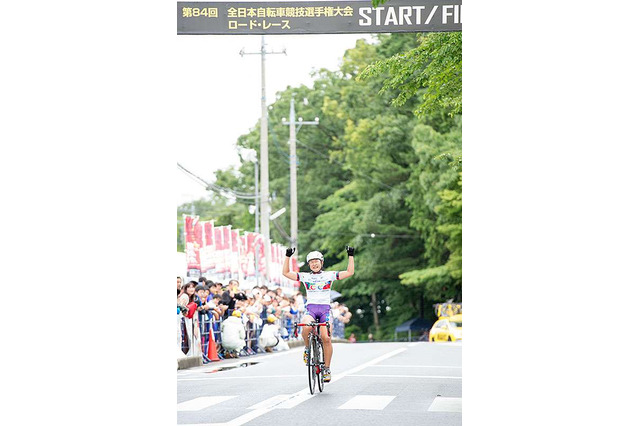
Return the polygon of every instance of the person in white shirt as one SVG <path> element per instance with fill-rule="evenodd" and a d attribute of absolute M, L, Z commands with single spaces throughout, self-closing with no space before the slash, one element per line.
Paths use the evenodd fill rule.
<path fill-rule="evenodd" d="M 283 266 L 283 275 L 290 280 L 299 281 L 305 285 L 307 294 L 306 311 L 302 319 L 302 323 L 317 322 L 324 322 L 331 323 L 330 314 L 331 309 L 330 302 L 330 295 L 332 283 L 336 280 L 343 279 L 353 276 L 354 272 L 354 248 L 347 246 L 348 262 L 347 271 L 323 271 L 324 257 L 320 251 L 312 251 L 307 256 L 307 263 L 311 269 L 311 273 L 298 273 L 290 271 L 290 259 L 296 248 L 287 248 L 285 260 Z M 323 344 L 325 367 L 323 374 L 323 382 L 330 382 L 331 378 L 330 368 L 333 349 L 330 336 L 329 326 L 320 328 L 320 334 Z M 303 358 L 306 365 L 309 354 L 309 334 L 312 328 L 307 326 L 302 328 L 305 347 Z"/>
<path fill-rule="evenodd" d="M 231 316 L 224 320 L 221 325 L 221 333 L 222 341 L 221 341 L 223 348 L 231 353 L 233 357 L 237 357 L 237 353 L 245 346 L 245 339 L 246 335 L 245 328 L 241 318 L 242 314 L 240 310 L 234 310 Z"/>
<path fill-rule="evenodd" d="M 259 339 L 259 347 L 267 352 L 272 352 L 274 347 L 278 345 L 280 339 L 279 332 L 279 328 L 276 322 L 277 318 L 273 314 L 267 316 L 267 323 L 263 327 Z"/>

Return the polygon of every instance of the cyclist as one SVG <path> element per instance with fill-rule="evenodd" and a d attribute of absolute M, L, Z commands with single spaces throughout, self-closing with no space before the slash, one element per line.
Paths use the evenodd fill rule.
<path fill-rule="evenodd" d="M 347 271 L 323 271 L 324 258 L 321 252 L 313 251 L 308 254 L 306 259 L 312 273 L 298 273 L 290 271 L 289 261 L 296 248 L 287 248 L 283 269 L 283 275 L 289 279 L 299 281 L 305 285 L 307 294 L 306 311 L 301 322 L 308 323 L 313 321 L 330 323 L 330 294 L 333 281 L 350 277 L 354 274 L 354 248 L 347 246 L 348 262 Z M 323 382 L 330 382 L 331 378 L 330 364 L 333 350 L 330 335 L 329 326 L 319 328 L 323 345 L 325 367 L 323 373 Z M 305 346 L 303 358 L 306 365 L 309 354 L 309 334 L 312 328 L 307 326 L 302 328 Z"/>

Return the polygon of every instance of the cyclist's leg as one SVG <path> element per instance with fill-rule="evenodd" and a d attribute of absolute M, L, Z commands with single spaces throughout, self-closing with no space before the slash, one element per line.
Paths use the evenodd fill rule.
<path fill-rule="evenodd" d="M 309 345 L 309 334 L 311 330 L 311 327 L 305 326 L 303 327 L 302 328 L 302 334 L 305 346 L 306 347 L 310 346 Z M 305 314 L 302 319 L 302 323 L 308 324 L 314 321 L 314 319 L 311 315 Z"/>
<path fill-rule="evenodd" d="M 311 326 L 302 326 L 302 334 L 304 342 L 305 347 L 304 345 L 303 360 L 306 365 L 308 360 L 309 354 L 309 335 L 311 331 Z M 308 324 L 316 320 L 315 319 L 312 312 L 307 309 L 302 319 L 302 323 Z"/>
<path fill-rule="evenodd" d="M 327 327 L 321 327 L 320 333 L 323 345 L 324 357 L 324 363 L 326 368 L 330 368 L 333 349 L 331 339 Z"/>
<path fill-rule="evenodd" d="M 319 322 L 325 322 L 329 324 L 325 327 L 320 327 L 320 336 L 322 340 L 323 345 L 324 359 L 324 363 L 326 368 L 330 368 L 332 355 L 333 350 L 330 335 L 331 319 L 330 310 L 330 306 L 326 305 L 319 319 Z"/>

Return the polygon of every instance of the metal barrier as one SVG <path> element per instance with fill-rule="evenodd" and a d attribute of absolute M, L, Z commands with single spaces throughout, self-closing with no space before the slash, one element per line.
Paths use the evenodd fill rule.
<path fill-rule="evenodd" d="M 209 341 L 211 333 L 216 344 L 218 357 L 223 358 L 227 354 L 222 345 L 221 323 L 229 316 L 228 310 L 222 317 L 217 320 L 205 314 L 198 313 L 191 318 L 185 317 L 178 311 L 178 343 L 179 357 L 201 357 L 204 363 L 211 361 L 207 356 L 209 352 Z M 259 325 L 248 320 L 245 324 L 245 347 L 240 351 L 240 356 L 252 355 L 261 352 L 258 345 L 259 337 L 263 329 L 262 324 L 266 323 L 266 313 L 264 309 L 260 317 L 264 323 Z M 276 319 L 281 338 L 285 341 L 302 340 L 302 336 L 294 337 L 294 323 L 302 321 L 304 309 L 300 309 L 291 319 L 284 312 Z M 344 338 L 344 324 L 332 317 L 333 328 L 332 335 L 336 338 Z"/>
<path fill-rule="evenodd" d="M 178 334 L 179 350 L 186 356 L 201 356 L 204 362 L 210 362 L 208 357 L 210 334 L 213 333 L 212 337 L 216 344 L 218 357 L 222 358 L 227 354 L 222 345 L 221 323 L 229 316 L 227 314 L 216 321 L 213 316 L 210 319 L 207 314 L 195 314 L 192 319 L 184 317 L 181 313 L 178 313 Z M 263 328 L 262 325 L 248 321 L 245 324 L 245 345 L 240 354 L 240 356 L 252 355 L 261 351 L 258 345 L 258 340 Z M 299 313 L 293 318 L 278 318 L 277 323 L 281 332 L 282 339 L 286 341 L 295 340 L 293 336 L 293 324 L 301 320 L 302 315 Z M 264 318 L 262 323 L 266 322 L 266 318 Z M 296 340 L 302 340 L 301 336 Z"/>

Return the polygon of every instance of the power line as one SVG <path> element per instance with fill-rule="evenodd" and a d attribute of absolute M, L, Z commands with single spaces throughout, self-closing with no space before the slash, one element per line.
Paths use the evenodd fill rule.
<path fill-rule="evenodd" d="M 391 234 L 369 233 L 343 232 L 320 232 L 308 230 L 301 230 L 301 232 L 309 232 L 316 233 L 320 235 L 348 235 L 365 237 L 376 238 L 397 238 L 418 239 L 423 238 L 419 235 L 399 234 Z"/>
<path fill-rule="evenodd" d="M 381 185 L 391 190 L 395 189 L 392 186 L 388 185 L 381 181 L 365 174 L 354 170 L 350 168 L 346 168 L 350 171 L 356 175 L 363 177 L 370 180 L 372 182 Z M 346 166 L 346 164 L 338 160 L 334 159 L 332 160 L 331 157 L 322 152 L 310 147 L 296 139 L 296 142 L 317 154 L 322 156 L 326 158 L 341 165 L 342 166 Z"/>
<path fill-rule="evenodd" d="M 215 191 L 225 196 L 231 196 L 238 199 L 245 199 L 255 201 L 256 194 L 238 192 L 234 190 L 229 188 L 223 187 L 214 183 L 210 183 L 206 181 L 184 167 L 179 163 L 177 163 L 178 168 L 190 176 L 206 188 L 206 189 Z"/>

